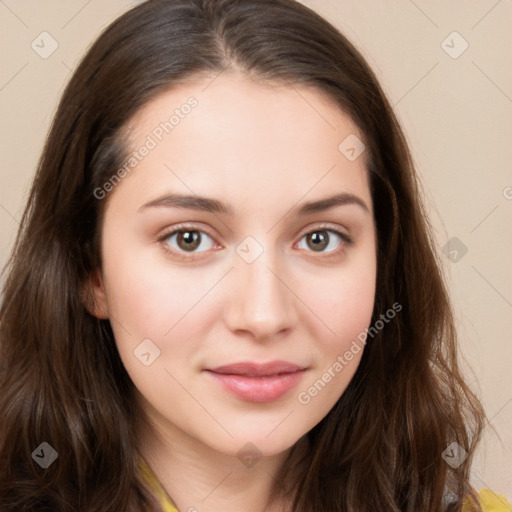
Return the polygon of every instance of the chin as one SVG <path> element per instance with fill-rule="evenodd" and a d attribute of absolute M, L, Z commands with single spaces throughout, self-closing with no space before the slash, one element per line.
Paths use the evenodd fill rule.
<path fill-rule="evenodd" d="M 292 432 L 284 430 L 278 434 L 276 433 L 268 435 L 268 428 L 266 431 L 248 430 L 239 434 L 232 432 L 234 438 L 225 439 L 205 440 L 212 448 L 227 455 L 243 459 L 245 457 L 251 458 L 272 457 L 283 453 L 292 448 L 305 434 L 296 432 Z"/>

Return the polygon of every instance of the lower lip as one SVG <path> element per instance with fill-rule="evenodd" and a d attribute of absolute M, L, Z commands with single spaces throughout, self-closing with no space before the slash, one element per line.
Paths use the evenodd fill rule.
<path fill-rule="evenodd" d="M 228 390 L 241 399 L 246 401 L 263 403 L 274 401 L 283 396 L 298 384 L 305 370 L 301 370 L 296 372 L 268 376 L 256 377 L 250 377 L 241 375 L 227 374 L 223 374 L 207 371 L 210 375 L 224 386 Z"/>

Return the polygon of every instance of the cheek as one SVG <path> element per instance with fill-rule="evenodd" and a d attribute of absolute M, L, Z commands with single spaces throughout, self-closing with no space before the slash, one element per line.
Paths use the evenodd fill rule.
<path fill-rule="evenodd" d="M 342 268 L 338 274 L 316 280 L 314 287 L 310 287 L 308 291 L 308 306 L 317 316 L 321 325 L 315 338 L 323 341 L 326 351 L 341 350 L 369 326 L 374 306 L 376 278 L 376 267 L 374 259 L 368 258 L 363 264 L 353 267 L 346 271 Z M 320 332 L 324 334 L 319 336 Z"/>
<path fill-rule="evenodd" d="M 129 257 L 117 258 L 105 263 L 106 286 L 110 311 L 113 317 L 129 331 L 144 336 L 162 338 L 196 304 L 212 285 L 199 272 L 188 272 L 178 268 L 173 268 L 169 265 L 155 263 L 154 258 L 145 257 L 143 253 L 138 257 Z"/>
<path fill-rule="evenodd" d="M 171 269 L 165 265 L 156 265 L 154 260 L 126 256 L 104 262 L 106 280 L 105 284 L 109 301 L 110 319 L 117 347 L 124 366 L 132 380 L 145 397 L 157 400 L 164 394 L 174 407 L 178 407 L 180 400 L 173 400 L 168 397 L 179 397 L 183 400 L 183 390 L 179 384 L 185 377 L 182 373 L 198 347 L 196 340 L 201 340 L 200 329 L 207 321 L 201 307 L 201 299 L 211 287 L 211 282 L 199 273 L 188 272 L 178 269 Z M 188 414 L 186 408 L 180 414 Z M 161 404 L 164 411 L 168 405 Z M 199 316 L 203 321 L 197 322 Z"/>
<path fill-rule="evenodd" d="M 300 388 L 296 398 L 308 419 L 308 428 L 311 428 L 327 414 L 345 391 L 356 371 L 364 351 L 365 333 L 370 324 L 374 306 L 376 269 L 371 258 L 358 270 L 351 269 L 350 273 L 345 274 L 341 271 L 337 278 L 318 283 L 314 290 L 310 295 L 311 300 L 308 305 L 317 315 L 321 321 L 310 324 L 317 326 L 311 336 L 315 341 L 316 363 L 312 373 Z"/>
<path fill-rule="evenodd" d="M 165 370 L 170 372 L 180 380 L 190 378 L 188 371 L 197 366 L 196 359 L 212 325 L 218 322 L 220 309 L 217 299 L 212 306 L 212 298 L 215 292 L 212 288 L 224 272 L 214 268 L 202 271 L 192 271 L 175 264 L 169 264 L 161 254 L 156 259 L 154 251 L 125 251 L 123 255 L 104 259 L 104 272 L 113 332 L 118 350 L 124 365 L 134 382 L 147 395 L 154 392 L 158 395 L 157 387 L 165 382 L 165 388 L 177 385 Z M 148 352 L 158 354 L 148 368 L 138 356 Z M 181 396 L 183 391 L 179 386 L 175 388 L 176 396 Z"/>

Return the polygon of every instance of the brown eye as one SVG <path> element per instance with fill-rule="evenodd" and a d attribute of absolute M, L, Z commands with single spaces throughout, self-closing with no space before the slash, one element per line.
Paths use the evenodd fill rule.
<path fill-rule="evenodd" d="M 177 233 L 177 243 L 180 248 L 186 251 L 192 251 L 196 249 L 200 244 L 201 240 L 201 236 L 198 231 L 181 231 Z"/>
<path fill-rule="evenodd" d="M 328 246 L 329 240 L 329 236 L 326 231 L 316 231 L 306 235 L 306 242 L 310 248 L 315 251 L 322 251 Z"/>
<path fill-rule="evenodd" d="M 330 253 L 334 254 L 342 250 L 346 245 L 350 245 L 352 242 L 351 238 L 347 235 L 338 231 L 329 229 L 317 229 L 306 234 L 302 237 L 299 243 L 299 248 L 308 250 L 319 253 Z"/>
<path fill-rule="evenodd" d="M 183 254 L 184 253 L 191 253 L 191 254 L 208 251 L 213 247 L 214 243 L 213 239 L 207 234 L 202 231 L 193 229 L 185 229 L 177 229 L 162 237 L 162 241 L 174 252 Z"/>

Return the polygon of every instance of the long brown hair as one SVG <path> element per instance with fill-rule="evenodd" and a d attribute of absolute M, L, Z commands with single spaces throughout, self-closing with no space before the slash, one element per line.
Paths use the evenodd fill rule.
<path fill-rule="evenodd" d="M 121 135 L 129 119 L 158 93 L 200 72 L 218 73 L 233 67 L 259 79 L 312 86 L 327 94 L 357 125 L 364 136 L 378 238 L 378 274 L 373 324 L 397 301 L 404 309 L 368 342 L 359 366 L 349 386 L 329 414 L 307 434 L 310 446 L 293 478 L 290 497 L 295 512 L 460 510 L 462 498 L 473 492 L 468 483 L 471 459 L 483 428 L 484 411 L 459 372 L 455 329 L 449 302 L 409 150 L 399 124 L 374 75 L 359 52 L 335 27 L 306 7 L 292 0 L 150 0 L 128 11 L 107 28 L 88 51 L 66 87 L 45 144 L 11 258 L 8 263 L 0 316 L 0 507 L 6 511 L 34 510 L 108 512 L 147 510 L 151 501 L 138 471 L 135 420 L 139 414 L 133 385 L 121 362 L 109 322 L 92 317 L 84 307 L 83 286 L 94 269 L 101 266 L 99 246 L 102 214 L 106 201 L 96 199 L 95 193 L 124 162 L 128 150 Z M 43 471 L 30 455 L 44 441 L 58 452 L 58 460 Z M 459 443 L 470 456 L 454 469 L 441 456 L 451 442 Z M 457 498 L 449 506 L 443 498 L 449 491 Z"/>

